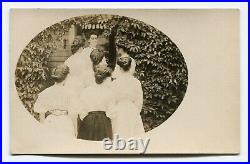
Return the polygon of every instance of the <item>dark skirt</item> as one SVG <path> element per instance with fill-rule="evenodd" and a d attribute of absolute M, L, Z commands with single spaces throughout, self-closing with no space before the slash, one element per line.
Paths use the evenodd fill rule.
<path fill-rule="evenodd" d="M 89 112 L 87 116 L 82 120 L 81 120 L 78 115 L 78 134 L 77 138 L 82 139 L 89 140 L 100 141 L 104 139 L 104 138 L 108 138 L 112 139 L 112 127 L 110 118 L 107 117 L 105 112 L 103 111 L 92 111 L 94 112 Z"/>

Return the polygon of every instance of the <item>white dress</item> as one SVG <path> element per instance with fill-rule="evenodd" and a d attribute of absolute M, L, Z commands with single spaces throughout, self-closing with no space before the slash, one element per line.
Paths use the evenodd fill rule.
<path fill-rule="evenodd" d="M 92 62 L 90 58 L 90 55 L 94 48 L 88 47 L 86 48 L 81 48 L 73 55 L 67 59 L 67 60 L 63 63 L 69 67 L 69 73 L 66 80 L 65 85 L 68 86 L 68 85 L 72 87 L 71 88 L 75 93 L 79 93 L 79 88 L 85 88 L 95 83 L 93 67 Z"/>
<path fill-rule="evenodd" d="M 67 93 L 67 89 L 64 87 L 63 82 L 61 83 L 57 83 L 50 87 L 46 89 L 38 95 L 38 98 L 34 106 L 34 111 L 40 113 L 44 114 L 46 112 L 50 110 L 56 110 L 54 109 L 61 110 L 68 110 L 70 102 L 70 98 Z M 53 115 L 49 115 L 43 122 L 43 125 L 50 129 L 52 129 L 59 134 L 64 136 L 68 136 L 70 137 L 74 136 L 74 127 L 72 122 L 69 116 L 67 115 L 58 115 L 58 116 L 51 114 Z"/>
<path fill-rule="evenodd" d="M 114 135 L 117 134 L 121 137 L 133 137 L 144 133 L 144 129 L 140 114 L 141 108 L 142 110 L 143 98 L 143 94 L 140 81 L 132 76 L 131 73 L 133 72 L 124 72 L 120 71 L 121 72 L 117 71 L 116 78 L 112 83 L 112 89 L 115 94 L 116 100 L 116 104 L 113 106 L 112 111 L 112 116 L 111 121 L 112 119 L 113 133 Z M 117 66 L 117 70 L 120 70 L 119 66 Z"/>

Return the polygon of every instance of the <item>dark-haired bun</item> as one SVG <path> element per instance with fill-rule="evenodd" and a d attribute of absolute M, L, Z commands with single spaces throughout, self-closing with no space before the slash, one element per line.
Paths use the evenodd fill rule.
<path fill-rule="evenodd" d="M 58 83 L 64 81 L 67 76 L 69 72 L 69 67 L 67 65 L 63 64 L 61 65 L 60 65 L 53 69 L 51 76 L 53 78 L 54 78 L 55 81 L 58 82 Z"/>
<path fill-rule="evenodd" d="M 103 60 L 104 56 L 104 52 L 97 49 L 96 49 L 92 51 L 90 55 L 91 60 L 93 64 L 93 65 L 97 65 L 98 64 Z"/>
<path fill-rule="evenodd" d="M 71 50 L 72 54 L 76 53 L 83 45 L 84 47 L 85 39 L 81 36 L 76 36 L 74 39 L 74 40 L 71 46 Z"/>
<path fill-rule="evenodd" d="M 118 57 L 117 63 L 124 71 L 128 71 L 129 70 L 131 66 L 132 60 L 130 57 L 120 57 L 119 59 Z"/>
<path fill-rule="evenodd" d="M 97 84 L 101 84 L 106 78 L 111 76 L 112 69 L 110 68 L 106 65 L 97 65 L 95 69 L 95 80 Z"/>
<path fill-rule="evenodd" d="M 95 75 L 95 82 L 98 84 L 104 83 L 103 82 L 105 79 L 103 75 Z"/>

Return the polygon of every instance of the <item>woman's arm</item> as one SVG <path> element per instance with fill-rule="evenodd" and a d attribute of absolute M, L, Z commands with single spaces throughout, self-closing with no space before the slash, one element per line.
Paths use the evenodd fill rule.
<path fill-rule="evenodd" d="M 39 120 L 40 122 L 44 122 L 44 121 L 49 114 L 49 107 L 47 103 L 48 103 L 48 100 L 46 98 L 46 90 L 42 91 L 45 93 L 40 93 L 38 96 L 38 98 L 35 103 L 34 106 L 34 111 L 38 113 L 39 113 Z"/>
<path fill-rule="evenodd" d="M 140 112 L 142 108 L 143 102 L 143 93 L 141 85 L 142 84 L 138 81 L 140 80 L 138 80 L 136 85 L 134 94 L 136 94 L 136 98 L 135 98 L 134 102 L 137 107 L 137 108 L 139 111 Z"/>
<path fill-rule="evenodd" d="M 114 95 L 112 91 L 111 94 L 107 108 L 107 113 L 106 111 L 107 117 L 109 117 L 112 121 L 113 117 L 115 117 L 116 111 L 115 106 L 117 102 L 115 95 L 115 93 Z"/>

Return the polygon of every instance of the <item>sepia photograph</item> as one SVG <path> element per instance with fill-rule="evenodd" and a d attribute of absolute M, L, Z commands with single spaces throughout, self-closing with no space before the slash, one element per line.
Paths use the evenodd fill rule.
<path fill-rule="evenodd" d="M 167 10 L 95 9 L 11 9 L 10 14 L 10 148 L 11 154 L 179 154 L 239 154 L 240 125 L 239 120 L 240 109 L 239 40 L 239 11 L 234 9 L 216 10 Z"/>

